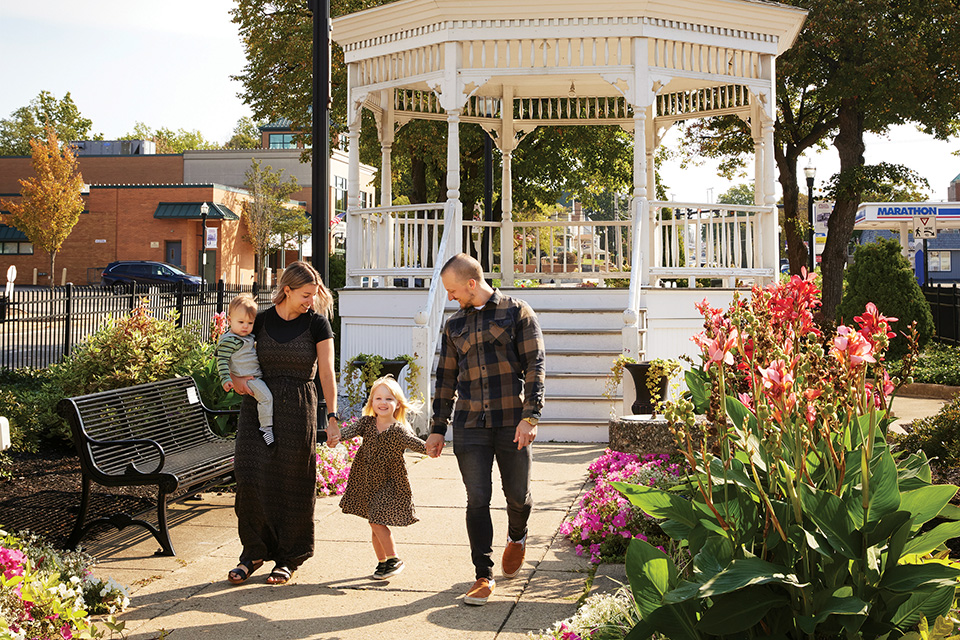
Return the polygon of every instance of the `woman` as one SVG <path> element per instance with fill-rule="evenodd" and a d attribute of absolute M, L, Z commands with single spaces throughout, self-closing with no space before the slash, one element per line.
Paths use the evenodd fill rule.
<path fill-rule="evenodd" d="M 271 584 L 283 584 L 289 581 L 297 567 L 314 554 L 314 508 L 316 496 L 316 454 L 317 392 L 314 382 L 318 370 L 327 408 L 327 444 L 334 447 L 339 437 L 333 332 L 327 318 L 332 307 L 332 296 L 313 267 L 300 261 L 292 263 L 283 273 L 273 297 L 274 306 L 258 314 L 253 328 L 263 378 L 274 397 L 274 443 L 268 446 L 260 435 L 256 400 L 248 392 L 245 378 L 233 378 L 235 389 L 245 396 L 241 408 L 235 455 L 236 498 L 235 506 L 242 549 L 239 565 L 227 575 L 232 584 L 241 584 L 268 559 L 277 563 L 266 581 Z"/>

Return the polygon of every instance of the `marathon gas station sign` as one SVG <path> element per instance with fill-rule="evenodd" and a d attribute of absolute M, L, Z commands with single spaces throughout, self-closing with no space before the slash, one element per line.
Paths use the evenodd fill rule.
<path fill-rule="evenodd" d="M 920 203 L 864 203 L 858 208 L 855 219 L 855 225 L 859 228 L 888 229 L 899 229 L 903 223 L 913 230 L 913 227 L 938 229 L 953 228 L 960 228 L 960 202 L 922 202 Z"/>

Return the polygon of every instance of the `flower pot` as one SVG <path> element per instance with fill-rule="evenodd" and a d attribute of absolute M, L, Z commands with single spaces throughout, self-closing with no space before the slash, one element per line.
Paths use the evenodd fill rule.
<path fill-rule="evenodd" d="M 382 377 L 388 375 L 392 375 L 396 380 L 401 381 L 400 375 L 402 371 L 408 364 L 406 360 L 401 360 L 385 359 L 381 361 L 381 369 L 378 377 Z M 358 369 L 362 370 L 367 361 L 358 359 L 353 362 Z M 371 390 L 367 387 L 368 395 Z"/>
<path fill-rule="evenodd" d="M 649 370 L 652 366 L 650 362 L 641 362 L 637 363 L 627 363 L 623 366 L 629 372 L 634 384 L 636 395 L 636 400 L 630 407 L 634 415 L 644 414 L 657 415 L 655 402 L 651 395 L 648 383 Z M 666 399 L 668 390 L 669 380 L 668 376 L 662 374 L 658 384 L 660 402 Z"/>

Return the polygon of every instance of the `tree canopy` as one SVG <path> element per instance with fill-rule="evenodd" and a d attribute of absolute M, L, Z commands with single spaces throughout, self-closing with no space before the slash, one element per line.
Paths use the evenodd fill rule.
<path fill-rule="evenodd" d="M 257 124 L 249 117 L 242 117 L 237 123 L 234 129 L 232 137 L 224 145 L 224 149 L 253 149 L 261 147 L 261 134 Z"/>
<path fill-rule="evenodd" d="M 60 101 L 52 93 L 43 90 L 26 106 L 16 109 L 9 118 L 0 120 L 0 155 L 31 155 L 30 140 L 46 138 L 46 125 L 51 126 L 58 139 L 65 142 L 88 139 L 103 139 L 102 134 L 91 136 L 92 120 L 83 117 L 68 91 Z"/>
<path fill-rule="evenodd" d="M 129 132 L 119 139 L 124 140 L 153 140 L 156 145 L 156 152 L 160 154 L 178 154 L 188 150 L 199 150 L 220 149 L 218 142 L 206 140 L 199 130 L 189 130 L 181 128 L 175 131 L 167 128 L 153 129 L 142 122 L 137 121 L 132 132 Z"/>
<path fill-rule="evenodd" d="M 46 132 L 46 140 L 30 139 L 35 177 L 19 180 L 21 187 L 21 198 L 17 201 L 2 201 L 2 206 L 10 212 L 10 222 L 27 236 L 34 246 L 50 253 L 50 286 L 55 284 L 55 262 L 56 254 L 78 221 L 84 205 L 81 195 L 84 185 L 74 152 L 68 143 L 61 145 L 56 133 L 51 126 Z"/>

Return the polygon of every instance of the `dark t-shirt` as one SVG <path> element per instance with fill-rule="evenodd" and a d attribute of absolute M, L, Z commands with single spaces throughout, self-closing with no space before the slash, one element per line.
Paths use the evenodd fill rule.
<path fill-rule="evenodd" d="M 266 331 L 276 342 L 281 343 L 290 342 L 309 328 L 315 344 L 333 338 L 333 331 L 327 318 L 311 310 L 289 321 L 282 319 L 276 311 L 274 306 L 258 313 L 254 325 L 253 332 L 255 336 L 259 336 L 261 331 Z"/>

